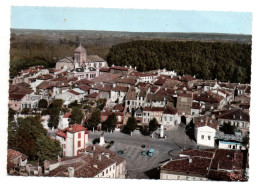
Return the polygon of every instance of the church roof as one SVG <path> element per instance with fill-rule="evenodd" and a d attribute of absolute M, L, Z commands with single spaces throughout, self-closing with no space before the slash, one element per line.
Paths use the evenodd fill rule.
<path fill-rule="evenodd" d="M 83 52 L 86 52 L 85 48 L 81 46 L 83 45 L 80 44 L 75 50 L 74 52 L 81 52 L 79 53 Z"/>

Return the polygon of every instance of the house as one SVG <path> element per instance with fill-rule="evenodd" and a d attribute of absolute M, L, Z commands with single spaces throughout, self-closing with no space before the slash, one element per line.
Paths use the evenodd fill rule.
<path fill-rule="evenodd" d="M 112 88 L 110 93 L 111 97 L 111 100 L 112 102 L 123 103 L 125 97 L 128 91 L 128 87 L 120 86 L 116 86 L 115 82 L 112 86 L 114 87 Z"/>
<path fill-rule="evenodd" d="M 149 124 L 149 123 L 154 117 L 158 122 L 160 124 L 162 124 L 162 118 L 164 110 L 164 108 L 162 107 L 146 107 L 144 108 L 143 109 L 143 114 L 142 123 L 145 124 Z"/>
<path fill-rule="evenodd" d="M 135 69 L 131 68 L 131 66 L 128 68 L 126 65 L 125 67 L 117 66 L 112 65 L 112 67 L 110 67 L 110 71 L 112 74 L 125 75 L 129 73 Z"/>
<path fill-rule="evenodd" d="M 72 116 L 71 112 L 69 112 L 65 114 L 60 116 L 59 119 L 58 129 L 63 130 L 64 130 L 64 129 L 69 127 L 69 125 L 71 118 L 71 114 Z"/>
<path fill-rule="evenodd" d="M 121 128 L 123 124 L 124 117 L 124 113 L 119 111 L 110 111 L 109 109 L 105 108 L 100 114 L 100 119 L 101 123 L 105 122 L 107 120 L 108 116 L 114 113 L 116 116 L 117 120 L 117 124 L 116 128 Z"/>
<path fill-rule="evenodd" d="M 56 162 L 52 162 L 46 161 L 44 162 L 45 172 L 45 176 L 66 177 L 72 177 L 95 178 L 125 178 L 126 170 L 126 160 L 123 158 L 110 151 L 105 148 L 98 146 L 94 145 L 90 145 L 87 147 L 79 151 L 79 155 L 75 156 L 71 158 L 61 158 Z"/>
<path fill-rule="evenodd" d="M 70 125 L 70 126 L 62 130 L 58 129 L 58 130 L 56 133 L 56 139 L 60 141 L 62 147 L 63 153 L 64 156 L 68 156 L 69 157 L 78 155 L 78 151 L 85 148 L 89 142 L 89 136 L 88 132 L 85 127 L 82 126 L 77 124 L 73 124 L 75 125 Z"/>
<path fill-rule="evenodd" d="M 9 108 L 11 108 L 16 111 L 20 110 L 21 108 L 21 103 L 22 101 L 26 101 L 27 99 L 27 98 L 26 94 L 17 94 L 9 93 L 9 100 L 8 104 Z"/>
<path fill-rule="evenodd" d="M 8 173 L 13 174 L 11 173 L 15 170 L 14 169 L 20 166 L 26 166 L 27 162 L 27 158 L 29 157 L 24 154 L 18 151 L 12 149 L 8 149 L 7 156 L 7 169 Z"/>
<path fill-rule="evenodd" d="M 231 109 L 233 110 L 229 110 L 223 113 L 219 116 L 218 115 L 218 120 L 221 127 L 224 123 L 228 123 L 232 125 L 237 127 L 237 129 L 241 131 L 243 135 L 246 135 L 248 133 L 250 125 L 250 118 L 249 113 L 246 112 L 240 109 Z"/>
<path fill-rule="evenodd" d="M 197 117 L 193 119 L 194 127 L 195 131 L 194 131 L 197 144 L 203 146 L 214 147 L 215 145 L 215 140 L 216 132 L 218 129 L 218 121 L 212 118 L 205 116 L 200 116 L 202 117 Z"/>
<path fill-rule="evenodd" d="M 213 111 L 222 109 L 225 104 L 225 98 L 217 94 L 215 94 L 211 92 L 203 92 L 205 93 L 194 94 L 193 98 L 193 102 L 197 102 L 200 103 L 201 108 L 206 111 Z"/>
<path fill-rule="evenodd" d="M 185 92 L 183 93 L 178 93 L 177 98 L 177 102 L 176 107 L 178 110 L 180 114 L 187 115 L 191 115 L 191 110 L 193 98 L 193 94 L 189 94 Z"/>
<path fill-rule="evenodd" d="M 206 149 L 202 150 L 187 150 L 183 151 L 179 154 L 179 158 L 169 160 L 161 164 L 160 169 L 160 179 L 173 180 L 187 180 L 191 181 L 200 180 L 200 181 L 207 180 L 236 181 L 246 181 L 247 179 L 245 175 L 246 169 L 246 163 L 247 159 L 246 152 L 240 151 L 236 151 L 220 149 Z"/>
<path fill-rule="evenodd" d="M 180 124 L 181 120 L 180 116 L 178 114 L 178 110 L 175 108 L 169 107 L 165 107 L 167 108 L 163 111 L 162 120 L 162 124 L 164 129 L 166 130 L 177 129 L 179 124 Z"/>
<path fill-rule="evenodd" d="M 68 91 L 57 95 L 53 97 L 55 98 L 53 99 L 62 99 L 64 101 L 64 105 L 68 105 L 73 102 L 76 101 L 80 102 L 80 101 L 84 100 L 84 95 L 77 92 L 71 89 L 71 90 Z"/>
<path fill-rule="evenodd" d="M 151 93 L 147 94 L 145 106 L 150 107 L 165 107 L 166 105 L 166 97 L 159 93 Z"/>

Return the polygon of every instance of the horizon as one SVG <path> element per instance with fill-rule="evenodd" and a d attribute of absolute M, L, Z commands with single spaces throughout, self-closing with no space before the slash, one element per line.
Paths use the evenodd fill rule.
<path fill-rule="evenodd" d="M 47 30 L 67 30 L 74 31 L 78 30 L 85 31 L 102 31 L 125 32 L 140 32 L 151 33 L 155 32 L 170 33 L 203 33 L 226 34 L 252 35 L 252 13 L 248 12 L 228 12 L 204 11 L 165 10 L 137 9 L 120 9 L 98 8 L 82 8 L 60 7 L 37 7 L 17 6 L 13 6 L 11 10 L 11 29 L 24 29 Z"/>

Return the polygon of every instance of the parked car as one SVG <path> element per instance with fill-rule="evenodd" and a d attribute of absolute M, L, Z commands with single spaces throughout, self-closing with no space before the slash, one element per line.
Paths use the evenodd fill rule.
<path fill-rule="evenodd" d="M 152 157 L 154 155 L 154 151 L 156 150 L 152 149 L 149 149 L 148 154 L 148 156 Z"/>
<path fill-rule="evenodd" d="M 146 155 L 146 151 L 142 151 L 141 154 L 142 155 Z"/>
<path fill-rule="evenodd" d="M 143 144 L 140 146 L 143 148 L 145 148 L 145 145 Z"/>
<path fill-rule="evenodd" d="M 123 150 L 119 150 L 118 153 L 118 155 L 120 155 L 124 154 L 124 151 Z"/>

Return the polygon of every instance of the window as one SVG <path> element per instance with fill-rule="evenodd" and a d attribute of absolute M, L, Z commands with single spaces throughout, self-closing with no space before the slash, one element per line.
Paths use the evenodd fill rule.
<path fill-rule="evenodd" d="M 167 121 L 167 117 L 165 115 L 164 120 Z"/>
<path fill-rule="evenodd" d="M 204 135 L 201 135 L 201 139 L 204 139 Z"/>
<path fill-rule="evenodd" d="M 81 133 L 78 133 L 78 137 L 80 140 L 81 136 Z"/>
<path fill-rule="evenodd" d="M 178 181 L 180 178 L 180 176 L 177 176 Z"/>
<path fill-rule="evenodd" d="M 108 172 L 108 168 L 106 171 L 106 175 Z"/>
<path fill-rule="evenodd" d="M 102 173 L 103 177 L 104 175 L 104 170 Z"/>
<path fill-rule="evenodd" d="M 170 121 L 174 120 L 172 119 L 174 118 L 170 117 Z"/>
<path fill-rule="evenodd" d="M 81 146 L 81 141 L 78 141 L 78 148 L 82 147 Z"/>
<path fill-rule="evenodd" d="M 208 140 L 212 139 L 211 138 L 211 136 L 208 136 Z"/>

